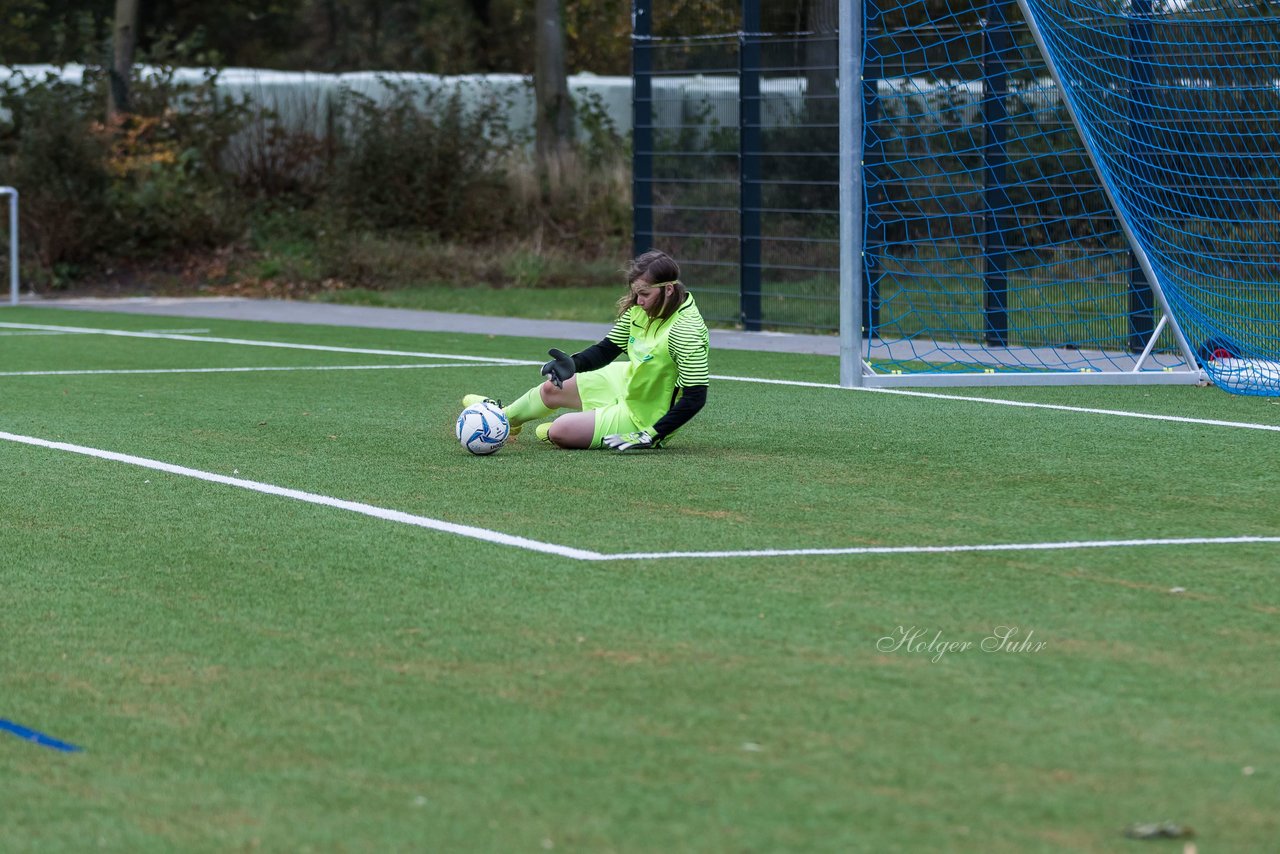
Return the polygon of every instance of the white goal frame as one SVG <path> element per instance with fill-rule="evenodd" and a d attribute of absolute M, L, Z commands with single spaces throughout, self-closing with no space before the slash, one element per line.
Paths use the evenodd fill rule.
<path fill-rule="evenodd" d="M 935 373 L 877 373 L 867 359 L 892 354 L 895 341 L 868 342 L 862 338 L 865 281 L 863 275 L 863 151 L 861 85 L 839 85 L 839 147 L 840 269 L 839 285 L 840 385 L 849 388 L 933 387 L 954 386 L 1202 384 L 1209 381 L 1172 312 L 1147 257 L 1123 216 L 1119 217 L 1125 235 L 1133 249 L 1162 314 L 1140 355 L 1108 359 L 1125 365 L 1124 369 L 1072 371 L 1001 371 L 993 368 L 982 373 L 941 372 Z M 851 0 L 839 3 L 838 40 L 840 81 L 863 81 L 864 71 L 862 19 L 863 0 Z M 1157 341 L 1166 330 L 1174 340 L 1184 366 L 1144 371 Z M 1027 17 L 1038 45 L 1060 87 L 1063 83 L 1031 16 L 1026 13 L 1026 0 L 1016 0 Z M 1086 141 L 1086 149 L 1093 167 L 1097 168 L 1096 154 Z M 1108 200 L 1115 206 L 1114 195 L 1104 179 Z M 1072 108 L 1072 119 L 1079 128 L 1079 120 Z M 972 360 L 975 352 L 970 349 L 965 358 Z"/>

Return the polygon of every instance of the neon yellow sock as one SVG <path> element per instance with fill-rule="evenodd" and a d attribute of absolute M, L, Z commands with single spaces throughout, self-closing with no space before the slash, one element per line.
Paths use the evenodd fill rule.
<path fill-rule="evenodd" d="M 521 425 L 526 422 L 546 417 L 553 414 L 554 410 L 546 406 L 541 397 L 540 386 L 535 386 L 511 404 L 503 408 L 511 426 Z"/>

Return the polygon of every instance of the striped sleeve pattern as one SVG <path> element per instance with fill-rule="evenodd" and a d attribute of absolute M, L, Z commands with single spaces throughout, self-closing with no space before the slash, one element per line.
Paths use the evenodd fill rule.
<path fill-rule="evenodd" d="M 668 339 L 671 357 L 678 369 L 677 386 L 684 388 L 709 384 L 709 334 L 705 325 L 698 316 L 680 316 L 671 328 Z"/>
<path fill-rule="evenodd" d="M 608 334 L 607 339 L 619 347 L 622 351 L 626 352 L 628 348 L 631 326 L 630 313 L 629 311 L 620 316 Z"/>

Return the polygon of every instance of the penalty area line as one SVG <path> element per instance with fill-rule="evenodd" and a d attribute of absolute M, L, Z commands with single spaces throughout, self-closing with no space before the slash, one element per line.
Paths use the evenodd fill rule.
<path fill-rule="evenodd" d="M 863 546 L 859 547 L 605 553 L 540 541 L 473 526 L 465 525 L 241 478 L 222 475 L 136 456 L 0 431 L 1 440 L 107 460 L 355 513 L 366 516 L 506 546 L 578 560 L 598 562 L 676 559 L 763 558 L 778 557 L 883 555 L 1066 550 L 1174 546 L 1259 544 L 1280 543 L 1280 536 L 1249 536 L 1125 539 L 1081 541 L 913 546 Z"/>
<path fill-rule="evenodd" d="M 353 512 L 362 515 L 506 546 L 582 560 L 598 560 L 604 556 L 599 553 L 530 539 L 472 526 L 464 525 L 323 495 L 190 468 L 136 456 L 0 431 L 0 440 L 72 453 L 243 489 L 255 492 Z"/>
<path fill-rule="evenodd" d="M 684 551 L 610 554 L 598 559 L 609 560 L 644 560 L 682 558 L 738 558 L 761 557 L 835 556 L 921 554 L 1023 551 L 1042 551 L 1169 546 L 1252 544 L 1259 543 L 1280 543 L 1280 536 L 1237 536 L 1231 537 L 1169 538 L 993 544 L 978 544 L 939 546 L 884 546 L 833 548 L 816 548 L 704 551 Z"/>

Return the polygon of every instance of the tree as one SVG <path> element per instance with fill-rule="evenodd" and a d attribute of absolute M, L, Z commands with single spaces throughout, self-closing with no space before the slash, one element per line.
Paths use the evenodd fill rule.
<path fill-rule="evenodd" d="M 806 6 L 805 28 L 814 34 L 804 42 L 805 50 L 804 64 L 807 81 L 807 97 L 810 101 L 810 111 L 814 112 L 814 104 L 826 99 L 833 105 L 837 93 L 838 61 L 838 24 L 839 8 L 837 0 L 809 0 Z"/>
<path fill-rule="evenodd" d="M 539 167 L 544 177 L 549 177 L 571 152 L 573 144 L 573 109 L 568 90 L 566 71 L 565 46 L 560 0 L 537 0 L 534 86 L 535 90 L 535 151 Z"/>
<path fill-rule="evenodd" d="M 129 87 L 135 48 L 137 41 L 137 29 L 139 0 L 116 0 L 112 39 L 112 63 L 109 73 L 107 116 L 109 122 L 129 112 Z"/>

